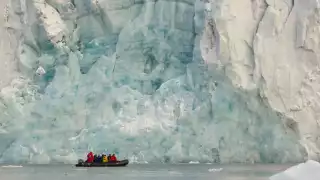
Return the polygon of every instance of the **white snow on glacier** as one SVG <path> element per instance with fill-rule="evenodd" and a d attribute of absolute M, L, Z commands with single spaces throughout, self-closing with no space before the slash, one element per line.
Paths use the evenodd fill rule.
<path fill-rule="evenodd" d="M 138 161 L 185 162 L 191 161 L 212 162 L 296 162 L 309 158 L 316 159 L 319 152 L 319 128 L 318 121 L 319 97 L 317 93 L 319 77 L 319 11 L 316 0 L 297 1 L 281 0 L 275 1 L 261 0 L 118 0 L 14 0 L 0 2 L 5 10 L 1 23 L 1 57 L 0 150 L 2 162 L 36 163 L 73 162 L 84 155 L 87 150 L 116 152 L 123 157 L 127 156 Z"/>

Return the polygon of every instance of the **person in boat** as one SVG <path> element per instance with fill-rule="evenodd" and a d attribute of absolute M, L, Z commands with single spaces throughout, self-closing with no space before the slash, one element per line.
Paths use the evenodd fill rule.
<path fill-rule="evenodd" d="M 98 160 L 99 158 L 99 163 L 102 163 L 103 161 L 103 156 L 104 155 L 100 154 Z"/>
<path fill-rule="evenodd" d="M 117 162 L 117 158 L 116 158 L 115 154 L 112 154 L 111 158 L 110 158 L 112 162 Z"/>
<path fill-rule="evenodd" d="M 118 161 L 116 156 L 117 155 L 113 154 L 114 160 L 116 163 Z"/>
<path fill-rule="evenodd" d="M 87 155 L 87 159 L 86 162 L 91 163 L 95 162 L 94 161 L 94 154 L 91 152 L 90 151 Z"/>
<path fill-rule="evenodd" d="M 107 158 L 108 162 L 111 162 L 111 154 L 109 154 Z"/>
<path fill-rule="evenodd" d="M 95 153 L 93 162 L 96 162 L 94 163 L 98 162 L 98 154 L 97 156 Z"/>
<path fill-rule="evenodd" d="M 102 161 L 103 163 L 107 163 L 108 161 L 108 159 L 106 155 L 104 153 L 102 156 Z"/>

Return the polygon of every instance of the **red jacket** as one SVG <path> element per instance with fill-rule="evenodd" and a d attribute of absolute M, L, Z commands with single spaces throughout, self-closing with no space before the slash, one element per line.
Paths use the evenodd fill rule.
<path fill-rule="evenodd" d="M 89 152 L 87 156 L 87 162 L 92 163 L 94 160 L 94 156 L 92 152 Z"/>
<path fill-rule="evenodd" d="M 112 155 L 110 159 L 112 161 L 117 161 L 117 160 L 116 156 Z"/>

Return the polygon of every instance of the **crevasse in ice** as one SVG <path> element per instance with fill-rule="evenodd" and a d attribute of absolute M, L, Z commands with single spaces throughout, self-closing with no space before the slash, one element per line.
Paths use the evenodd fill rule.
<path fill-rule="evenodd" d="M 116 152 L 119 157 L 127 157 L 134 161 L 143 162 L 186 162 L 190 161 L 211 162 L 294 162 L 302 160 L 306 152 L 299 143 L 296 136 L 291 130 L 284 127 L 281 115 L 271 109 L 259 90 L 245 90 L 234 86 L 219 65 L 210 67 L 205 60 L 201 42 L 206 28 L 212 31 L 207 37 L 207 46 L 214 50 L 212 58 L 219 58 L 221 37 L 215 26 L 215 21 L 207 15 L 212 11 L 210 3 L 197 0 L 162 0 L 156 1 L 134 0 L 101 0 L 97 1 L 85 0 L 46 0 L 12 0 L 10 4 L 11 11 L 9 17 L 15 35 L 20 39 L 17 51 L 18 66 L 21 76 L 14 79 L 10 85 L 1 90 L 0 119 L 0 158 L 2 162 L 22 163 L 27 162 L 36 163 L 73 162 L 78 158 L 82 158 L 89 149 L 98 152 Z"/>

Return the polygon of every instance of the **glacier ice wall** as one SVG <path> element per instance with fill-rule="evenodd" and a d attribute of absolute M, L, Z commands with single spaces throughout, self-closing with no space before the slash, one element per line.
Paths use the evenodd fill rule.
<path fill-rule="evenodd" d="M 206 46 L 207 61 L 222 67 L 234 86 L 239 87 L 246 90 L 257 89 L 263 98 L 270 107 L 284 116 L 283 123 L 289 128 L 294 130 L 299 136 L 300 143 L 306 148 L 309 159 L 319 159 L 319 150 L 320 146 L 319 135 L 319 90 L 318 82 L 319 78 L 319 38 L 320 34 L 319 23 L 319 12 L 320 4 L 318 0 L 295 1 L 287 0 L 271 1 L 267 0 L 241 1 L 223 0 L 225 1 L 214 1 L 209 8 L 212 9 L 212 17 L 215 17 L 217 29 L 223 39 L 220 43 L 220 58 L 216 59 L 211 58 L 210 54 L 215 53 Z"/>
<path fill-rule="evenodd" d="M 1 94 L 0 135 L 0 158 L 2 162 L 36 163 L 73 162 L 88 150 L 116 152 L 123 157 L 128 157 L 135 161 L 187 162 L 192 160 L 206 162 L 291 162 L 302 161 L 305 157 L 316 158 L 318 150 L 317 143 L 316 104 L 317 60 L 317 26 L 318 10 L 311 0 L 304 4 L 281 1 L 273 2 L 258 0 L 215 0 L 210 1 L 190 0 L 160 0 L 156 1 L 134 0 L 76 0 L 12 0 L 6 8 L 2 27 L 2 38 L 11 38 L 12 46 L 1 46 L 2 63 L 11 65 L 4 72 Z M 35 73 L 40 66 L 47 72 L 41 76 Z M 293 110 L 294 100 L 305 105 Z M 313 78 L 303 79 L 308 73 Z M 3 0 L 2 7 L 8 2 Z"/>

